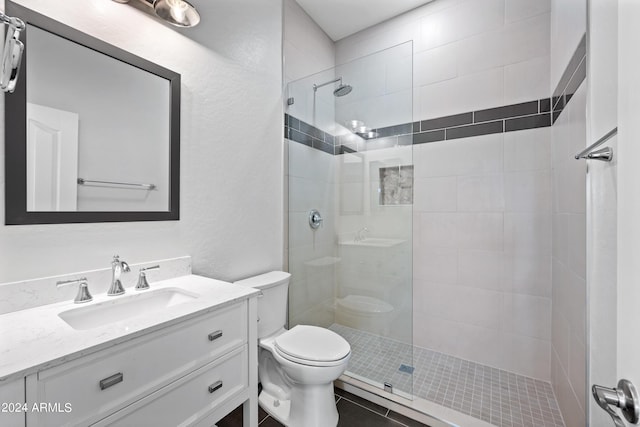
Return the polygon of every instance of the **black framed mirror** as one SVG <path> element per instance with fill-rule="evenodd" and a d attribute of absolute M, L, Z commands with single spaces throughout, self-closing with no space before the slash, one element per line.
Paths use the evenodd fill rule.
<path fill-rule="evenodd" d="M 179 219 L 180 161 L 180 75 L 172 71 L 12 2 L 7 1 L 6 12 L 23 20 L 27 27 L 22 36 L 25 47 L 19 79 L 15 91 L 5 96 L 5 225 L 174 220 Z"/>

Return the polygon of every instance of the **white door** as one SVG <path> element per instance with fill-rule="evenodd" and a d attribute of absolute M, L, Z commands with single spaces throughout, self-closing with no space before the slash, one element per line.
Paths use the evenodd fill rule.
<path fill-rule="evenodd" d="M 78 146 L 78 114 L 30 103 L 27 103 L 27 211 L 75 211 L 77 206 Z"/>
<path fill-rule="evenodd" d="M 595 240 L 588 240 L 592 254 L 588 260 L 593 264 L 589 287 L 589 328 L 590 334 L 589 383 L 612 388 L 617 387 L 617 381 L 624 378 L 640 388 L 640 331 L 635 329 L 640 323 L 640 48 L 640 2 L 636 0 L 603 1 L 592 0 L 592 4 L 617 6 L 617 40 L 610 47 L 617 55 L 617 89 L 617 115 L 618 137 L 606 144 L 614 147 L 614 163 L 608 166 L 589 164 L 589 174 L 593 173 L 590 192 L 589 207 L 596 225 L 587 232 Z M 620 419 L 617 423 L 597 404 L 589 389 L 589 425 L 595 427 L 620 426 L 631 425 L 614 405 L 609 405 Z M 591 122 L 602 121 L 591 114 Z M 616 395 L 609 395 L 610 400 L 615 400 Z M 600 135 L 604 129 L 600 126 Z"/>

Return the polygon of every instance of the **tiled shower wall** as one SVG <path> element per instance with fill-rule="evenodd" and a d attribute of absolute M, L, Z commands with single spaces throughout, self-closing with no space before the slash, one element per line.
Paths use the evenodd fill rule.
<path fill-rule="evenodd" d="M 550 380 L 551 329 L 551 152 L 549 127 L 502 133 L 505 127 L 499 126 L 492 133 L 436 142 L 413 144 L 414 178 L 414 284 L 414 344 L 544 380 Z M 337 42 L 336 62 L 341 63 L 413 39 L 413 122 L 548 98 L 551 93 L 549 81 L 550 27 L 550 2 L 537 0 L 445 0 L 432 3 Z M 446 129 L 454 138 L 463 128 Z"/>
<path fill-rule="evenodd" d="M 586 147 L 587 131 L 586 115 L 587 85 L 585 81 L 578 87 L 574 77 L 571 92 L 575 92 L 552 128 L 553 166 L 553 244 L 552 274 L 553 280 L 552 304 L 552 384 L 567 427 L 585 427 L 586 383 L 586 229 L 586 177 L 587 165 L 584 160 L 576 161 L 573 156 Z M 552 0 L 552 25 L 551 66 L 552 88 L 559 92 L 572 72 L 579 76 L 586 71 L 586 14 L 587 5 L 585 0 Z"/>

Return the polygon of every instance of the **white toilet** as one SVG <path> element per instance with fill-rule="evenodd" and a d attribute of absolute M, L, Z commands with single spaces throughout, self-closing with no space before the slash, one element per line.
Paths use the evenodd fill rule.
<path fill-rule="evenodd" d="M 333 383 L 345 370 L 351 354 L 350 344 L 337 334 L 324 328 L 304 325 L 298 325 L 289 330 L 285 329 L 288 288 L 290 277 L 290 273 L 275 271 L 236 282 L 234 284 L 260 289 L 263 295 L 258 299 L 259 377 L 262 386 L 259 401 L 261 407 L 278 421 L 288 427 L 331 427 L 337 425 L 338 417 L 334 395 Z"/>

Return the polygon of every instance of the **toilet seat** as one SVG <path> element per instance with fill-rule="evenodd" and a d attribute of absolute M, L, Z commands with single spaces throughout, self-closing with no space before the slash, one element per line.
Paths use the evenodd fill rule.
<path fill-rule="evenodd" d="M 346 340 L 336 333 L 324 328 L 306 325 L 298 325 L 287 331 L 275 338 L 274 343 L 274 347 L 277 353 L 284 358 L 292 362 L 312 366 L 335 366 L 344 363 L 344 359 L 350 355 L 350 346 Z"/>

